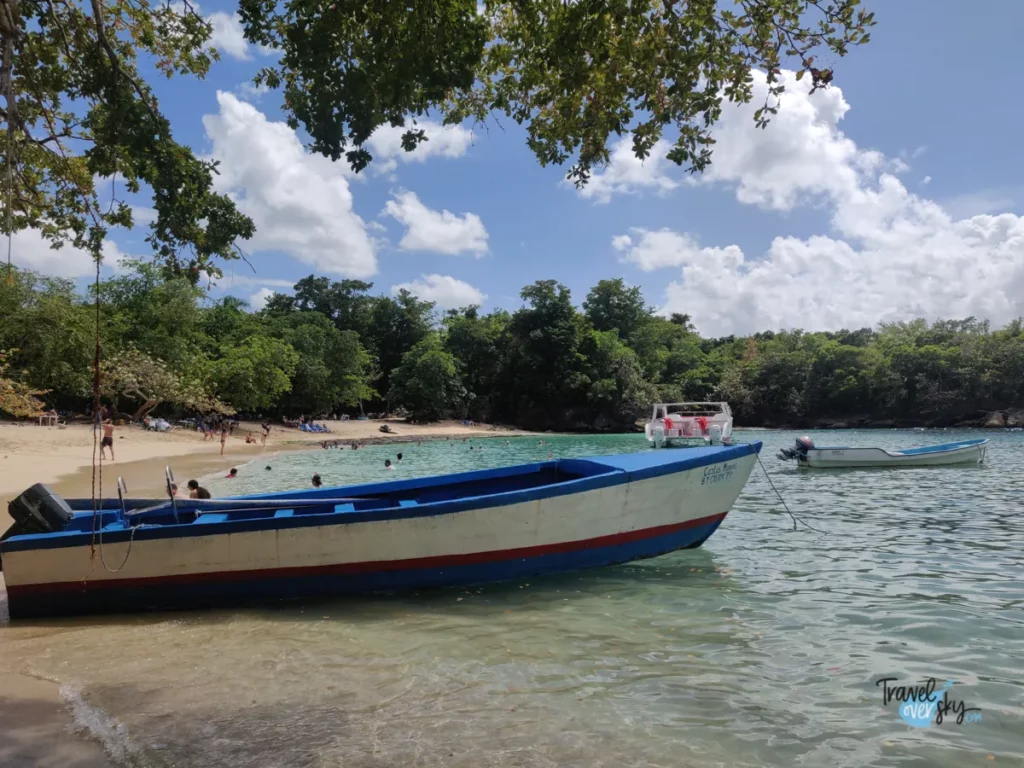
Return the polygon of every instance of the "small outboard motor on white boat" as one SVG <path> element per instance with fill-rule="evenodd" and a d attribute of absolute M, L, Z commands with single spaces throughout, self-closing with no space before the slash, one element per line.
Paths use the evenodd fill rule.
<path fill-rule="evenodd" d="M 801 457 L 806 457 L 808 450 L 814 449 L 813 441 L 808 437 L 804 436 L 797 439 L 793 448 L 784 448 L 779 451 L 777 455 L 778 459 L 787 460 L 797 459 Z"/>
<path fill-rule="evenodd" d="M 651 431 L 651 439 L 656 448 L 662 448 L 665 443 L 665 428 L 661 425 L 655 425 Z"/>

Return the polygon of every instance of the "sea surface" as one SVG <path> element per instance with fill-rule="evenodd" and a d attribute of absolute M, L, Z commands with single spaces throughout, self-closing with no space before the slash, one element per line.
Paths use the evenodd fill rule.
<path fill-rule="evenodd" d="M 803 522 L 795 527 L 759 466 L 723 526 L 703 547 L 629 565 L 499 585 L 367 599 L 319 600 L 232 611 L 158 614 L 8 624 L 0 618 L 0 669 L 57 680 L 82 732 L 102 741 L 118 763 L 131 766 L 266 767 L 342 766 L 346 768 L 536 766 L 696 768 L 762 766 L 1024 766 L 1024 432 L 992 432 L 988 461 L 982 466 L 900 470 L 802 471 L 774 456 L 799 434 L 785 431 L 743 431 L 739 440 L 764 440 L 763 464 L 791 511 Z M 207 479 L 215 495 L 306 487 L 315 471 L 329 484 L 396 478 L 562 457 L 647 450 L 642 436 L 551 438 L 477 439 L 281 454 L 240 467 L 238 480 Z M 955 681 L 947 696 L 978 711 L 925 728 L 909 727 L 875 681 L 896 677 L 894 685 Z M 811 432 L 817 444 L 904 447 L 970 438 L 983 433 L 963 430 Z M 400 449 L 405 457 L 393 472 L 382 467 Z"/>

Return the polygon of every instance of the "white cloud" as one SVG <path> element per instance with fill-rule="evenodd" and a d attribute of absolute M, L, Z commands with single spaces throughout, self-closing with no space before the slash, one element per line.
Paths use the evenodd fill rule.
<path fill-rule="evenodd" d="M 932 177 L 929 175 L 925 175 L 922 179 L 920 183 L 923 187 L 924 186 L 928 184 L 932 181 Z"/>
<path fill-rule="evenodd" d="M 211 36 L 207 44 L 221 52 L 237 60 L 249 60 L 248 44 L 245 39 L 239 14 L 216 11 L 204 17 L 205 21 L 211 25 Z M 169 4 L 169 8 L 180 17 L 188 13 L 202 13 L 199 3 L 193 0 L 188 7 L 180 0 L 172 0 Z"/>
<path fill-rule="evenodd" d="M 770 209 L 788 210 L 821 197 L 847 195 L 858 189 L 867 177 L 884 166 L 885 158 L 881 153 L 861 150 L 837 128 L 849 108 L 840 88 L 832 87 L 809 96 L 807 83 L 796 81 L 793 72 L 784 71 L 781 80 L 785 86 L 778 112 L 765 130 L 756 129 L 752 115 L 768 95 L 764 72 L 754 71 L 754 99 L 748 104 L 723 106 L 722 116 L 713 133 L 715 140 L 711 165 L 702 177 L 701 181 L 735 183 L 738 201 Z"/>
<path fill-rule="evenodd" d="M 237 275 L 229 273 L 217 280 L 216 286 L 221 289 L 255 286 L 268 286 L 288 289 L 292 289 L 297 280 L 280 279 L 270 278 L 264 278 L 257 275 Z"/>
<path fill-rule="evenodd" d="M 737 264 L 742 261 L 742 252 L 733 245 L 724 249 L 710 248 L 701 249 L 694 238 L 687 234 L 682 234 L 666 228 L 658 231 L 651 231 L 638 228 L 631 228 L 632 236 L 626 235 L 614 237 L 612 243 L 614 248 L 624 254 L 621 260 L 625 263 L 632 263 L 644 271 L 653 271 L 659 269 L 685 266 L 709 258 L 713 258 L 723 264 Z"/>
<path fill-rule="evenodd" d="M 249 60 L 248 44 L 245 39 L 239 14 L 235 13 L 229 14 L 221 11 L 217 11 L 210 14 L 206 19 L 212 25 L 212 33 L 209 43 L 223 53 L 235 59 L 242 60 Z"/>
<path fill-rule="evenodd" d="M 157 217 L 157 211 L 151 207 L 141 206 L 131 206 L 134 227 L 145 226 L 156 221 Z"/>
<path fill-rule="evenodd" d="M 263 287 L 249 296 L 248 302 L 253 311 L 259 311 L 263 309 L 270 297 L 274 295 L 275 291 L 267 287 Z"/>
<path fill-rule="evenodd" d="M 51 248 L 50 243 L 36 230 L 23 230 L 13 234 L 11 246 L 11 261 L 15 266 L 50 276 L 63 277 L 78 277 L 94 272 L 94 261 L 86 251 L 67 246 L 57 250 Z M 3 238 L 3 256 L 6 263 L 6 238 Z"/>
<path fill-rule="evenodd" d="M 446 210 L 436 211 L 425 206 L 413 192 L 405 191 L 394 194 L 394 199 L 387 202 L 382 214 L 390 216 L 408 228 L 398 246 L 404 250 L 419 250 L 451 255 L 473 252 L 478 258 L 486 254 L 488 234 L 480 218 L 472 213 L 457 215 Z"/>
<path fill-rule="evenodd" d="M 245 81 L 237 86 L 236 91 L 242 98 L 253 103 L 258 102 L 270 91 L 269 87 L 263 84 L 257 85 L 250 81 Z"/>
<path fill-rule="evenodd" d="M 902 167 L 878 152 L 861 149 L 837 127 L 849 107 L 838 87 L 808 95 L 808 84 L 797 84 L 791 73 L 783 73 L 787 89 L 778 115 L 765 131 L 754 128 L 751 112 L 764 97 L 764 76 L 757 74 L 753 105 L 725 108 L 706 182 L 732 185 L 740 202 L 784 211 L 799 205 L 820 205 L 831 211 L 831 232 L 806 238 L 776 237 L 765 254 L 745 255 L 738 246 L 702 247 L 691 234 L 669 230 L 635 229 L 612 240 L 622 260 L 646 270 L 679 268 L 681 278 L 667 284 L 663 312 L 688 312 L 702 332 L 715 335 L 797 327 L 815 330 L 872 326 L 884 320 L 978 316 L 1000 324 L 1024 313 L 1024 218 L 1009 213 L 987 215 L 1005 207 L 1007 200 L 996 198 L 960 202 L 976 209 L 957 216 L 950 207 L 911 193 L 892 172 Z"/>
<path fill-rule="evenodd" d="M 29 229 L 14 233 L 11 244 L 11 263 L 20 268 L 55 277 L 75 278 L 95 274 L 95 263 L 88 252 L 66 245 L 56 251 L 52 248 L 49 241 L 42 237 L 39 231 Z M 112 240 L 105 240 L 102 247 L 103 266 L 108 267 L 116 272 L 120 270 L 122 259 L 129 257 Z M 6 238 L 4 238 L 4 260 L 6 263 Z"/>
<path fill-rule="evenodd" d="M 665 158 L 671 147 L 666 140 L 658 140 L 646 160 L 639 160 L 633 152 L 632 138 L 627 136 L 619 140 L 611 150 L 609 164 L 603 171 L 594 173 L 586 186 L 577 191 L 581 197 L 601 203 L 608 203 L 615 194 L 630 194 L 650 190 L 663 195 L 679 186 L 679 182 L 666 175 L 666 168 L 675 166 Z"/>
<path fill-rule="evenodd" d="M 389 173 L 396 168 L 399 160 L 403 162 L 423 162 L 431 157 L 457 158 L 464 155 L 473 141 L 473 133 L 461 125 L 445 126 L 430 120 L 421 120 L 414 124 L 409 119 L 405 125 L 397 127 L 386 125 L 377 128 L 365 144 L 375 159 L 368 168 L 378 175 Z M 406 152 L 402 146 L 402 136 L 409 129 L 423 130 L 428 140 L 419 144 L 413 152 Z"/>
<path fill-rule="evenodd" d="M 404 289 L 423 300 L 435 302 L 440 307 L 446 309 L 453 309 L 473 305 L 481 305 L 486 298 L 486 294 L 469 284 L 450 276 L 435 274 L 421 276 L 420 280 L 407 282 L 394 285 L 391 290 L 393 295 Z"/>
<path fill-rule="evenodd" d="M 366 278 L 375 274 L 377 267 L 375 248 L 362 218 L 353 212 L 353 198 L 343 171 L 345 163 L 335 164 L 323 156 L 306 153 L 295 132 L 281 122 L 271 122 L 255 107 L 226 92 L 218 92 L 219 114 L 204 116 L 203 122 L 212 146 L 211 156 L 220 163 L 215 181 L 218 189 L 231 194 L 241 211 L 253 218 L 257 231 L 253 240 L 243 246 L 252 251 L 282 251 L 319 270 L 354 278 Z"/>

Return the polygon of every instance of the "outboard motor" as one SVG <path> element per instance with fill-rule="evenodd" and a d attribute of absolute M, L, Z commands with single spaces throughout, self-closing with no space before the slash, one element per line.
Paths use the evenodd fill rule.
<path fill-rule="evenodd" d="M 804 436 L 797 439 L 793 448 L 783 448 L 778 452 L 777 457 L 783 460 L 788 460 L 806 458 L 807 452 L 815 447 L 812 440 L 808 437 Z"/>
<path fill-rule="evenodd" d="M 32 486 L 8 504 L 8 511 L 13 520 L 18 531 L 16 535 L 34 533 L 46 533 L 60 531 L 64 529 L 73 516 L 73 512 L 65 500 L 45 484 L 39 483 Z"/>
<path fill-rule="evenodd" d="M 73 512 L 64 499 L 46 485 L 40 483 L 32 486 L 8 504 L 8 512 L 14 523 L 0 538 L 4 540 L 13 536 L 27 534 L 56 532 L 64 529 L 73 516 Z M 0 570 L 2 570 L 2 561 L 0 561 Z"/>

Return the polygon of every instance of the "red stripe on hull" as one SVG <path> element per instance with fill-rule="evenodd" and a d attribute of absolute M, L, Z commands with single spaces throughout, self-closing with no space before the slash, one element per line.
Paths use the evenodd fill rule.
<path fill-rule="evenodd" d="M 722 521 L 728 513 L 721 513 L 689 521 L 574 541 L 504 550 L 415 558 L 393 561 L 372 561 L 312 566 L 303 566 L 231 571 L 204 572 L 180 575 L 86 581 L 57 582 L 22 585 L 8 585 L 8 594 L 11 599 L 64 592 L 80 592 L 106 589 L 143 588 L 148 586 L 181 585 L 209 582 L 222 582 L 324 575 L 338 575 L 427 568 L 440 568 L 521 559 L 573 552 L 593 548 L 621 545 Z"/>

